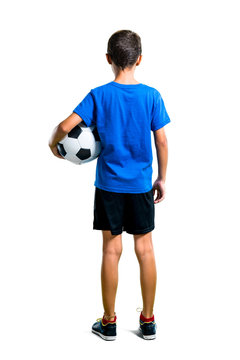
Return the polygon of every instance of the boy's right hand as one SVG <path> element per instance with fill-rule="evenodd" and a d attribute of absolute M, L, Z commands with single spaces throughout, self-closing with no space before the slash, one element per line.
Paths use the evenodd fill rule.
<path fill-rule="evenodd" d="M 153 192 L 155 197 L 155 193 L 157 190 L 157 196 L 155 200 L 154 199 L 154 204 L 159 203 L 161 201 L 165 198 L 165 194 L 166 190 L 165 189 L 165 182 L 161 179 L 157 178 L 153 185 Z"/>
<path fill-rule="evenodd" d="M 49 146 L 53 154 L 57 157 L 63 159 L 65 159 L 59 152 L 57 148 L 57 145 L 54 146 L 50 145 Z"/>

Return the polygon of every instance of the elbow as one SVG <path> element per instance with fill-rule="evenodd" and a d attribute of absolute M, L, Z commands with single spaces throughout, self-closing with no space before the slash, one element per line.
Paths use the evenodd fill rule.
<path fill-rule="evenodd" d="M 68 131 L 62 121 L 60 124 L 59 122 L 58 129 L 61 133 L 67 134 L 69 131 Z"/>
<path fill-rule="evenodd" d="M 168 146 L 168 142 L 166 137 L 159 139 L 156 141 L 156 145 L 160 147 L 167 147 Z"/>

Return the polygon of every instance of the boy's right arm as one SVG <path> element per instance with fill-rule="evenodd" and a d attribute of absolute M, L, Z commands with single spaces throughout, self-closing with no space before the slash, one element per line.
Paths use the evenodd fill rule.
<path fill-rule="evenodd" d="M 165 196 L 165 186 L 166 174 L 168 158 L 168 149 L 167 138 L 164 129 L 164 127 L 163 127 L 155 131 L 154 132 L 154 139 L 156 148 L 158 167 L 158 176 L 156 180 L 153 185 L 153 192 L 157 191 L 157 196 L 155 200 L 154 199 L 154 203 L 157 203 L 163 200 Z"/>
<path fill-rule="evenodd" d="M 59 153 L 57 147 L 57 143 L 64 138 L 64 136 L 70 132 L 73 128 L 83 120 L 79 115 L 73 112 L 73 113 L 55 127 L 52 134 L 48 144 L 50 148 L 54 155 L 60 158 L 65 159 Z"/>

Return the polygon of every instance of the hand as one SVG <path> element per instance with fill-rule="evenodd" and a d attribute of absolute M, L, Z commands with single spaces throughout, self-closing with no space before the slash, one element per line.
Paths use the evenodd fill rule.
<path fill-rule="evenodd" d="M 162 180 L 158 178 L 157 178 L 153 185 L 153 192 L 155 196 L 155 191 L 157 191 L 157 196 L 155 200 L 154 199 L 154 204 L 158 203 L 164 199 L 165 197 L 165 191 L 166 193 L 165 186 L 165 182 Z"/>
<path fill-rule="evenodd" d="M 53 146 L 49 145 L 50 148 L 54 155 L 59 158 L 64 159 L 66 159 L 60 155 L 57 148 L 57 145 Z"/>

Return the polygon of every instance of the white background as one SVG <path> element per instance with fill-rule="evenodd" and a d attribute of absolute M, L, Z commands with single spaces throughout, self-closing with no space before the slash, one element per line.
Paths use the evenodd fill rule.
<path fill-rule="evenodd" d="M 118 359 L 136 357 L 158 357 L 162 359 L 239 359 L 240 315 L 239 272 L 239 199 L 239 62 L 239 15 L 236 1 L 106 1 L 2 1 L 0 12 L 1 48 L 1 211 L 0 292 L 1 359 L 83 359 L 114 357 Z M 115 79 L 111 67 L 106 60 L 107 42 L 112 33 L 123 28 L 136 31 L 142 39 L 143 59 L 135 74 L 135 80 L 159 89 L 172 122 L 165 127 L 169 150 L 165 200 L 155 206 L 155 228 L 153 238 L 158 274 L 156 298 L 154 312 L 158 326 L 157 340 L 145 341 L 135 334 L 138 324 L 139 314 L 135 309 L 142 306 L 138 263 L 134 253 L 133 236 L 123 232 L 123 252 L 119 267 L 119 284 L 116 303 L 118 322 L 118 339 L 114 342 L 107 342 L 91 333 L 92 322 L 103 315 L 100 281 L 102 240 L 101 232 L 92 229 L 95 173 L 96 161 L 79 166 L 53 156 L 48 146 L 48 141 L 55 126 L 67 117 L 91 89 Z M 153 182 L 157 175 L 156 153 L 153 147 Z"/>

